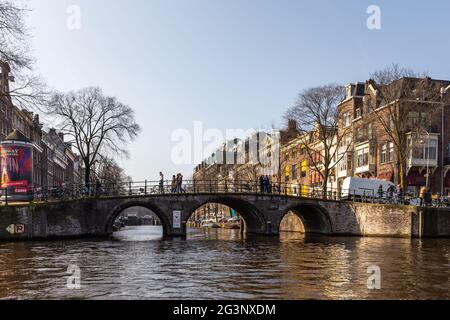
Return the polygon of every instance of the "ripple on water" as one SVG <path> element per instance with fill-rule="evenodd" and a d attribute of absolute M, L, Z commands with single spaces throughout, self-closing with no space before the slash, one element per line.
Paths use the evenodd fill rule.
<path fill-rule="evenodd" d="M 108 241 L 69 241 L 34 243 L 18 243 L 0 244 L 0 298 L 7 299 L 231 299 L 426 299 L 449 298 L 449 254 L 450 240 L 369 239 L 349 238 L 297 237 L 290 234 L 280 240 L 271 238 L 252 238 L 240 241 L 238 230 L 191 230 L 188 239 L 162 240 L 162 229 L 155 227 L 137 227 L 124 229 Z M 367 290 L 367 268 L 371 265 L 378 265 L 382 271 L 382 290 L 374 291 Z M 74 264 L 81 268 L 82 290 L 72 291 L 67 289 L 67 267 Z"/>

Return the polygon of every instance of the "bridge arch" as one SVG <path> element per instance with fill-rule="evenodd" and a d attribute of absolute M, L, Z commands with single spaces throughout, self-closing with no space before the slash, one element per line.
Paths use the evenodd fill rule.
<path fill-rule="evenodd" d="M 206 205 L 210 203 L 215 203 L 227 206 L 237 211 L 244 220 L 246 224 L 247 233 L 252 233 L 259 234 L 266 233 L 266 220 L 264 216 L 256 206 L 250 202 L 239 197 L 222 195 L 208 197 L 197 202 L 194 206 L 189 209 L 186 221 L 188 221 L 195 211 Z"/>
<path fill-rule="evenodd" d="M 163 235 L 165 236 L 169 234 L 170 227 L 171 223 L 168 218 L 166 214 L 156 205 L 151 202 L 145 201 L 128 201 L 115 207 L 110 214 L 107 220 L 106 229 L 106 234 L 113 234 L 113 226 L 114 222 L 117 218 L 121 214 L 126 210 L 130 208 L 136 207 L 140 207 L 148 209 L 154 213 L 159 219 L 163 228 Z"/>
<path fill-rule="evenodd" d="M 298 203 L 291 206 L 286 210 L 283 213 L 280 218 L 278 225 L 278 230 L 279 230 L 284 217 L 288 215 L 291 212 L 295 214 L 302 222 L 305 229 L 305 234 L 323 234 L 327 235 L 332 234 L 332 224 L 329 216 L 327 211 L 322 207 L 318 204 Z"/>

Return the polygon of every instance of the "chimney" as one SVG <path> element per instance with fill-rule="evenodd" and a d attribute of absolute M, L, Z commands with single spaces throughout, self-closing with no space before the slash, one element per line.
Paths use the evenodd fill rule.
<path fill-rule="evenodd" d="M 297 122 L 293 119 L 289 119 L 288 122 L 288 130 L 291 131 L 297 130 Z"/>
<path fill-rule="evenodd" d="M 0 62 L 0 92 L 4 94 L 8 93 L 9 91 L 9 74 L 11 70 L 9 64 L 4 62 Z"/>
<path fill-rule="evenodd" d="M 59 131 L 58 135 L 63 142 L 64 142 L 64 133 L 60 132 Z"/>

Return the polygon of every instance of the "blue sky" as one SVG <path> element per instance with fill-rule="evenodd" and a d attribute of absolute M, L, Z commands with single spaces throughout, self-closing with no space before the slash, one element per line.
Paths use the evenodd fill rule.
<path fill-rule="evenodd" d="M 375 70 L 395 62 L 422 72 L 427 70 L 433 78 L 450 79 L 449 51 L 450 1 L 402 1 L 326 0 L 310 1 L 290 0 L 76 0 L 30 0 L 30 6 L 34 10 L 28 19 L 34 35 L 34 47 L 38 70 L 53 88 L 64 91 L 74 90 L 89 86 L 100 86 L 106 94 L 115 96 L 135 109 L 138 121 L 143 129 L 141 136 L 130 145 L 131 158 L 122 161 L 127 173 L 136 180 L 156 178 L 161 170 L 168 175 L 182 171 L 188 178 L 194 165 L 176 166 L 171 159 L 172 143 L 171 135 L 174 130 L 184 128 L 193 131 L 193 121 L 202 121 L 205 128 L 232 129 L 267 128 L 284 126 L 282 116 L 287 107 L 291 106 L 300 91 L 313 86 L 335 82 L 344 84 L 350 82 L 363 81 Z M 366 25 L 368 6 L 374 4 L 381 8 L 381 30 L 369 30 Z M 81 30 L 67 29 L 68 5 L 78 5 L 81 10 Z"/>

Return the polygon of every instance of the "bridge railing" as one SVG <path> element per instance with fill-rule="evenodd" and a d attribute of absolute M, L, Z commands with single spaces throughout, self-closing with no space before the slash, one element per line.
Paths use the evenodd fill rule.
<path fill-rule="evenodd" d="M 148 180 L 144 181 L 80 185 L 66 185 L 47 187 L 25 188 L 16 188 L 11 186 L 7 188 L 0 188 L 0 201 L 5 205 L 26 202 L 42 202 L 59 201 L 90 198 L 164 195 L 177 194 L 197 194 L 201 193 L 216 194 L 246 194 L 279 195 L 326 200 L 331 200 L 394 204 L 409 204 L 412 198 L 407 195 L 399 195 L 392 192 L 384 192 L 369 189 L 347 190 L 328 188 L 325 193 L 320 186 L 298 185 L 283 183 L 263 183 L 259 181 L 250 181 L 246 180 L 232 181 L 207 180 L 197 181 L 185 180 L 181 185 L 171 181 L 155 181 Z M 433 200 L 431 205 L 437 207 L 450 207 L 450 198 L 440 197 Z"/>

